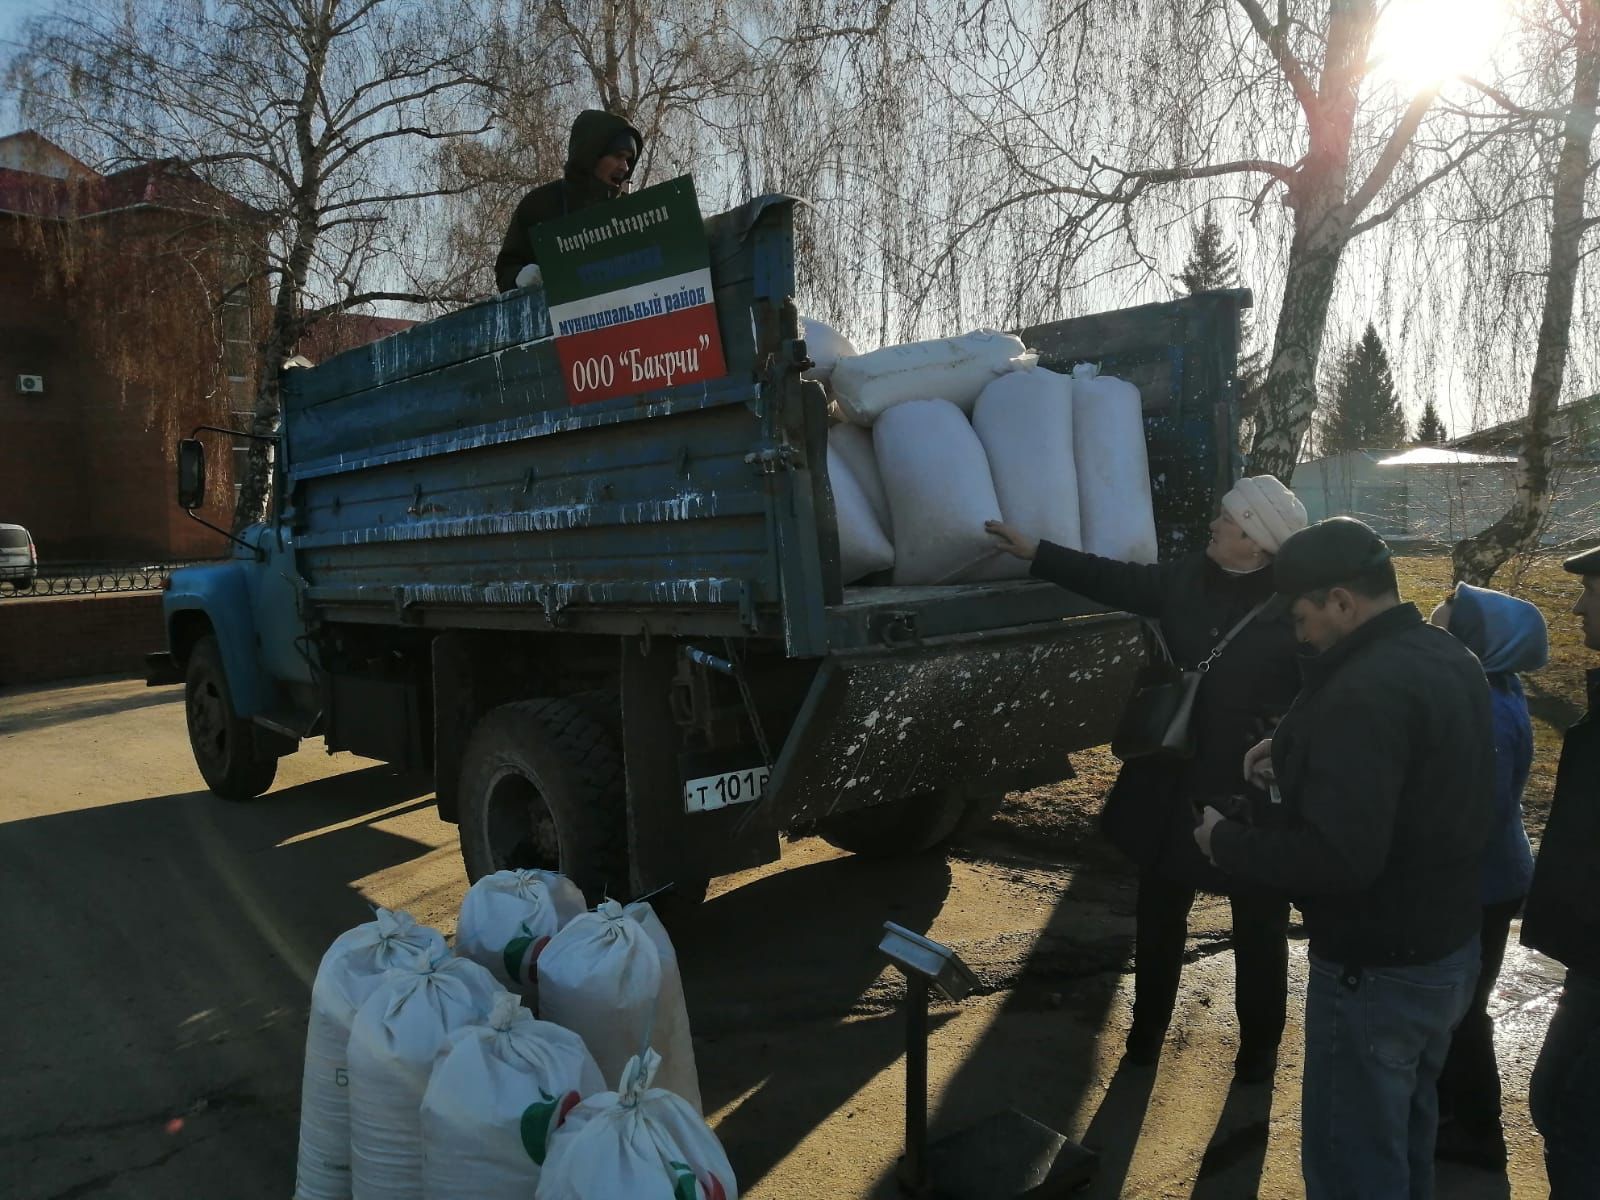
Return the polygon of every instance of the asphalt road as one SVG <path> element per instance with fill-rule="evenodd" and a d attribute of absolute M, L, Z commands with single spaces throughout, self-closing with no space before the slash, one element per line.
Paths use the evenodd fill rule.
<path fill-rule="evenodd" d="M 24 1200 L 288 1197 L 292 1192 L 301 1060 L 310 980 L 326 943 L 378 904 L 405 908 L 450 935 L 464 886 L 452 828 L 432 815 L 426 782 L 310 745 L 282 763 L 274 792 L 251 804 L 226 804 L 203 791 L 188 755 L 179 690 L 108 680 L 64 688 L 0 691 L 0 1006 L 1 1195 Z M 979 996 L 935 1009 L 930 1059 L 935 1134 L 1012 1104 L 1101 1150 L 1101 1172 L 1086 1197 L 1298 1197 L 1298 1026 L 1289 1034 L 1276 1089 L 1228 1089 L 1234 1030 L 1225 905 L 1198 905 L 1176 1030 L 1158 1071 L 1116 1072 L 1127 1016 L 1132 886 L 1112 863 L 1066 864 L 1024 845 L 978 840 L 951 855 L 884 864 L 852 859 L 811 840 L 787 847 L 784 863 L 719 882 L 704 909 L 677 933 L 708 1111 L 752 1200 L 894 1195 L 888 1177 L 901 1144 L 904 1077 L 898 983 L 874 951 L 883 920 L 892 919 L 955 945 L 985 982 Z M 1544 1196 L 1543 1176 L 1526 1113 L 1526 1079 L 1556 992 L 1550 964 L 1516 953 L 1496 999 L 1514 1159 L 1510 1181 L 1456 1168 L 1440 1173 L 1443 1200 Z M 1294 943 L 1297 992 L 1305 955 Z"/>

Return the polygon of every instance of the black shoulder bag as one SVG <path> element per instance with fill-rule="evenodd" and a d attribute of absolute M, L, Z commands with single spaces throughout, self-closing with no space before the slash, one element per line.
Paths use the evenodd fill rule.
<path fill-rule="evenodd" d="M 1130 699 L 1111 742 L 1112 753 L 1123 762 L 1149 758 L 1186 759 L 1193 756 L 1194 744 L 1191 724 L 1196 695 L 1206 673 L 1231 642 L 1271 603 L 1271 596 L 1249 611 L 1222 639 L 1204 660 L 1191 669 L 1179 669 L 1154 621 L 1148 627 L 1160 652 L 1142 674 L 1140 683 Z"/>

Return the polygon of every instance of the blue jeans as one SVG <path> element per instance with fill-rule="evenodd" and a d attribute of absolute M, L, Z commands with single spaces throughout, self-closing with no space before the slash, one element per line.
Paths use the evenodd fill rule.
<path fill-rule="evenodd" d="M 1306 1046 L 1302 1102 L 1302 1165 L 1308 1200 L 1426 1200 L 1433 1195 L 1433 1155 L 1438 1119 L 1436 1082 L 1449 1048 L 1452 1031 L 1468 1008 L 1478 970 L 1479 946 L 1476 938 L 1438 961 L 1419 965 L 1352 970 L 1311 955 L 1305 1019 Z"/>
<path fill-rule="evenodd" d="M 1600 979 L 1570 971 L 1530 1081 L 1529 1103 L 1533 1121 L 1544 1139 L 1546 1167 L 1553 1200 L 1589 1200 L 1600 1195 Z"/>

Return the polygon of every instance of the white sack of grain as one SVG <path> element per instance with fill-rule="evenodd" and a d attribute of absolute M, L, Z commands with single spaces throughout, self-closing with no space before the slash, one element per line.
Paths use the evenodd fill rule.
<path fill-rule="evenodd" d="M 387 971 L 413 964 L 421 967 L 447 952 L 442 934 L 417 923 L 410 913 L 377 908 L 374 920 L 342 933 L 323 955 L 313 984 L 305 1050 L 295 1200 L 346 1200 L 351 1195 L 349 1098 L 347 1050 L 352 1022 L 362 1003 L 373 993 Z"/>
<path fill-rule="evenodd" d="M 1076 549 L 1081 548 L 1078 487 L 1074 463 L 1072 380 L 1067 376 L 1037 367 L 1000 376 L 985 388 L 974 409 L 972 423 L 987 455 L 1003 521 L 1026 535 Z M 1027 578 L 1029 562 L 1003 553 L 979 568 L 982 579 Z"/>
<path fill-rule="evenodd" d="M 884 535 L 892 541 L 892 519 L 876 458 L 871 430 L 855 425 L 846 423 L 833 425 L 828 432 L 829 449 L 837 454 L 847 465 L 868 501 Z"/>
<path fill-rule="evenodd" d="M 898 585 L 949 583 L 1001 553 L 983 527 L 986 521 L 1002 519 L 984 447 L 960 408 L 943 399 L 905 401 L 886 411 L 874 427 L 874 445 L 896 532 L 893 582 Z"/>
<path fill-rule="evenodd" d="M 643 919 L 649 905 L 633 906 L 632 914 L 616 901 L 605 900 L 595 911 L 574 919 L 549 942 L 537 964 L 540 1016 L 580 1033 L 610 1086 L 616 1086 L 627 1061 L 649 1046 L 663 1057 L 662 1070 L 685 1099 L 700 1102 L 693 1049 L 675 955 L 665 955 L 660 944 L 666 936 L 651 912 L 652 927 Z"/>
<path fill-rule="evenodd" d="M 828 383 L 840 360 L 856 356 L 858 352 L 852 343 L 843 335 L 824 323 L 811 318 L 802 318 L 802 334 L 806 342 L 807 352 L 814 365 L 803 373 L 803 378 Z"/>
<path fill-rule="evenodd" d="M 423 1195 L 420 1108 L 437 1055 L 454 1030 L 486 1020 L 497 997 L 505 992 L 486 969 L 470 960 L 445 953 L 418 970 L 392 969 L 359 1009 L 352 1026 L 349 1048 L 352 1200 L 421 1200 Z"/>
<path fill-rule="evenodd" d="M 733 1170 L 716 1136 L 688 1103 L 668 1090 L 653 1085 L 659 1058 L 652 1050 L 627 1062 L 617 1091 L 592 1096 L 574 1107 L 552 1138 L 535 1200 L 725 1200 L 739 1200 Z"/>
<path fill-rule="evenodd" d="M 434 1066 L 419 1112 L 423 1143 L 423 1189 L 426 1200 L 523 1200 L 534 1195 L 553 1133 L 581 1099 L 605 1091 L 604 1079 L 579 1034 L 536 1018 L 509 992 L 497 996 L 486 1023 L 464 1026 L 451 1033 Z"/>
<path fill-rule="evenodd" d="M 1034 365 L 1038 357 L 1013 335 L 983 329 L 960 336 L 888 347 L 839 362 L 830 381 L 840 408 L 852 423 L 871 427 L 883 413 L 904 402 L 940 396 L 968 415 L 982 389 L 999 374 Z"/>
<path fill-rule="evenodd" d="M 848 585 L 871 573 L 889 568 L 894 564 L 894 549 L 884 533 L 865 493 L 851 468 L 831 444 L 827 451 L 827 468 L 834 504 L 839 544 L 842 581 Z"/>
<path fill-rule="evenodd" d="M 587 910 L 581 891 L 568 878 L 552 872 L 528 869 L 498 871 L 482 877 L 468 889 L 461 908 L 455 943 L 456 952 L 488 968 L 501 985 L 520 990 L 528 986 L 532 978 L 532 964 L 552 936 L 571 919 Z"/>
<path fill-rule="evenodd" d="M 1156 561 L 1157 545 L 1141 396 L 1137 387 L 1123 380 L 1099 374 L 1094 364 L 1081 364 L 1073 369 L 1073 432 L 1083 550 L 1122 561 L 1149 563 Z"/>

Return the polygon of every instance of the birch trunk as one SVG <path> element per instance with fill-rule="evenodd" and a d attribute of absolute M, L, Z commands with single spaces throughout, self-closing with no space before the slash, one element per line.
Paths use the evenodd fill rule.
<path fill-rule="evenodd" d="M 1534 547 L 1551 502 L 1553 420 L 1562 390 L 1568 356 L 1576 284 L 1582 261 L 1582 238 L 1588 223 L 1585 216 L 1585 192 L 1591 164 L 1591 145 L 1600 97 L 1600 0 L 1582 0 L 1576 7 L 1579 17 L 1572 102 L 1565 115 L 1562 146 L 1553 183 L 1550 252 L 1541 325 L 1530 382 L 1527 431 L 1519 457 L 1514 498 L 1508 511 L 1487 529 L 1454 545 L 1452 552 L 1454 578 L 1479 586 L 1487 585 L 1502 565 L 1518 554 Z"/>

